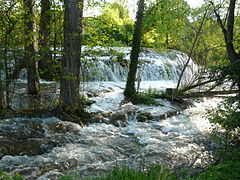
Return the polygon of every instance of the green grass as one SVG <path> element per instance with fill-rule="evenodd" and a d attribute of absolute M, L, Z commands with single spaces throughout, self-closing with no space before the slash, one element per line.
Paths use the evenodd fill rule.
<path fill-rule="evenodd" d="M 121 168 L 117 167 L 109 174 L 104 177 L 85 178 L 84 180 L 175 180 L 177 179 L 175 175 L 168 169 L 160 165 L 153 165 L 151 166 L 145 170 L 139 170 L 131 169 L 127 167 L 123 167 Z M 60 180 L 76 180 L 79 175 L 76 178 L 76 174 L 74 174 L 72 175 L 62 176 Z"/>
<path fill-rule="evenodd" d="M 157 101 L 150 97 L 142 93 L 139 93 L 135 95 L 132 99 L 132 103 L 135 104 L 139 104 L 154 105 L 160 105 Z"/>
<path fill-rule="evenodd" d="M 190 179 L 190 178 L 187 180 L 239 180 L 240 178 L 240 161 L 237 162 L 229 161 L 228 162 L 220 163 L 216 165 L 210 165 L 205 172 L 204 172 L 200 174 L 195 178 Z"/>
<path fill-rule="evenodd" d="M 0 180 L 24 180 L 24 177 L 17 174 L 9 175 L 3 171 L 1 169 L 0 171 Z"/>

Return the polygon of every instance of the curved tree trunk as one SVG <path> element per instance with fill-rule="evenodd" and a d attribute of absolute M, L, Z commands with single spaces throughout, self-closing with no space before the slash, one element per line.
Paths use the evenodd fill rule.
<path fill-rule="evenodd" d="M 83 0 L 65 0 L 64 25 L 64 55 L 62 65 L 62 75 L 60 87 L 60 102 L 62 106 L 74 106 L 78 103 L 80 78 L 79 76 L 80 70 L 80 66 L 81 44 L 82 23 L 83 9 Z"/>
<path fill-rule="evenodd" d="M 34 35 L 36 28 L 36 26 L 34 18 L 34 1 L 32 0 L 24 0 L 25 13 L 24 18 L 26 28 L 25 32 L 26 32 L 25 36 L 26 34 L 25 55 L 25 61 L 27 64 L 27 68 L 28 88 L 28 93 L 34 95 L 38 94 L 39 88 L 39 76 L 37 67 L 37 45 L 36 36 Z"/>
<path fill-rule="evenodd" d="M 124 95 L 126 99 L 130 99 L 134 97 L 136 93 L 135 83 L 136 77 L 137 68 L 138 64 L 138 60 L 140 51 L 141 38 L 142 34 L 142 25 L 144 10 L 144 0 L 139 0 L 138 3 L 138 10 L 136 18 L 134 34 L 133 35 L 133 40 L 131 53 L 130 58 L 131 62 L 130 63 L 129 73 L 128 74 L 127 81 L 124 93 Z"/>
<path fill-rule="evenodd" d="M 240 56 L 236 51 L 233 44 L 234 32 L 234 28 L 235 12 L 236 0 L 230 0 L 228 12 L 227 25 L 226 29 L 224 25 L 224 24 L 214 5 L 215 4 L 211 1 L 210 1 L 211 3 L 214 7 L 214 12 L 217 19 L 217 21 L 222 31 L 224 36 L 226 49 L 231 63 L 235 63 L 240 57 Z"/>

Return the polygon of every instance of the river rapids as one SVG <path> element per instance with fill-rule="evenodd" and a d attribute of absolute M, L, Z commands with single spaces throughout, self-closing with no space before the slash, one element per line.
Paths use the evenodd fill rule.
<path fill-rule="evenodd" d="M 214 108 L 221 99 L 198 99 L 192 100 L 194 106 L 188 109 L 182 110 L 179 106 L 162 99 L 156 99 L 162 106 L 132 105 L 131 103 L 121 104 L 123 98 L 123 92 L 125 84 L 121 78 L 114 76 L 119 80 L 108 82 L 89 82 L 84 85 L 85 91 L 89 94 L 93 93 L 98 94 L 91 97 L 94 103 L 86 110 L 97 115 L 101 118 L 100 123 L 94 123 L 83 126 L 75 123 L 63 121 L 55 117 L 39 118 L 12 118 L 0 120 L 0 151 L 8 152 L 8 154 L 3 154 L 0 160 L 0 169 L 10 173 L 16 172 L 25 176 L 26 179 L 49 180 L 57 179 L 66 174 L 77 173 L 84 177 L 101 176 L 112 170 L 115 166 L 128 166 L 132 168 L 143 168 L 149 165 L 157 163 L 173 168 L 187 167 L 189 166 L 202 167 L 212 161 L 212 154 L 215 147 L 209 136 L 211 128 L 210 124 L 206 117 L 206 108 Z M 169 74 L 166 80 L 161 79 L 157 80 L 153 73 L 156 73 L 158 67 L 162 66 L 159 60 L 153 65 L 145 66 L 146 72 L 139 88 L 141 90 L 146 90 L 150 87 L 162 90 L 176 86 L 176 81 L 171 80 L 171 76 L 177 76 L 178 71 L 177 67 L 168 63 L 168 67 L 174 67 L 174 69 L 168 71 L 163 68 L 159 69 Z M 166 116 L 170 112 L 176 112 L 170 116 Z M 154 68 L 154 71 L 149 72 L 149 68 Z M 121 77 L 124 78 L 124 73 L 120 73 Z M 114 123 L 110 122 L 114 119 Z M 149 76 L 153 78 L 146 78 Z"/>

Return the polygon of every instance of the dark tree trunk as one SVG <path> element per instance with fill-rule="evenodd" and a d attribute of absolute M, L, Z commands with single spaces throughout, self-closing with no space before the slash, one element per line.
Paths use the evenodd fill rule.
<path fill-rule="evenodd" d="M 137 68 L 138 64 L 138 60 L 140 51 L 141 40 L 142 32 L 142 25 L 144 9 L 144 0 L 139 0 L 138 3 L 138 10 L 136 18 L 134 34 L 133 35 L 133 40 L 131 53 L 130 58 L 131 59 L 129 71 L 127 79 L 126 87 L 124 93 L 124 95 L 126 99 L 130 99 L 132 98 L 136 95 L 136 91 L 135 84 Z"/>
<path fill-rule="evenodd" d="M 235 17 L 234 12 L 235 10 L 236 0 L 231 0 L 229 6 L 229 13 L 227 23 L 227 29 L 226 33 L 223 29 L 224 36 L 225 38 L 226 50 L 227 48 L 229 58 L 232 64 L 236 62 L 240 57 L 239 54 L 237 54 L 233 44 L 234 32 L 234 23 Z"/>
<path fill-rule="evenodd" d="M 66 106 L 73 106 L 78 103 L 80 78 L 79 79 L 80 67 L 81 44 L 82 23 L 83 9 L 83 0 L 65 0 L 64 25 L 64 55 L 62 65 L 62 77 L 60 87 L 60 101 L 61 105 Z"/>
<path fill-rule="evenodd" d="M 235 17 L 234 12 L 235 10 L 236 0 L 230 0 L 229 8 L 228 12 L 229 12 L 227 20 L 227 26 L 225 29 L 224 23 L 223 23 L 221 18 L 216 9 L 214 7 L 214 12 L 217 19 L 217 21 L 223 33 L 225 41 L 225 43 L 228 55 L 231 63 L 235 63 L 240 57 L 240 56 L 236 51 L 233 44 L 234 32 L 234 23 Z M 213 5 L 214 5 L 212 1 L 210 1 Z"/>
<path fill-rule="evenodd" d="M 51 26 L 50 28 L 51 20 L 51 11 L 50 13 L 51 7 L 51 1 L 49 0 L 41 0 L 41 8 L 40 23 L 39 36 L 40 34 L 39 41 L 39 46 L 40 54 L 39 67 L 42 69 L 49 69 L 49 66 L 51 66 L 51 57 L 50 44 L 50 40 Z"/>
<path fill-rule="evenodd" d="M 227 23 L 227 27 L 225 27 L 223 22 L 215 7 L 213 2 L 211 0 L 210 2 L 214 7 L 214 12 L 217 19 L 217 21 L 223 33 L 225 41 L 225 44 L 228 55 L 230 62 L 233 66 L 238 64 L 240 64 L 236 62 L 240 59 L 240 54 L 237 53 L 233 43 L 234 35 L 234 30 L 235 12 L 236 0 L 230 0 L 228 12 Z M 233 72 L 237 75 L 234 80 L 235 80 L 238 85 L 239 90 L 240 88 L 240 80 L 239 69 L 237 69 L 237 72 Z"/>
<path fill-rule="evenodd" d="M 36 36 L 34 35 L 35 31 L 34 9 L 34 4 L 33 0 L 24 0 L 23 3 L 24 1 L 25 10 L 26 10 L 24 19 L 26 28 L 25 32 L 26 32 L 25 36 L 26 34 L 25 55 L 25 62 L 27 62 L 27 68 L 28 88 L 28 93 L 34 95 L 38 94 L 39 88 L 39 78 L 37 66 L 37 60 L 36 56 L 37 50 L 37 45 Z"/>

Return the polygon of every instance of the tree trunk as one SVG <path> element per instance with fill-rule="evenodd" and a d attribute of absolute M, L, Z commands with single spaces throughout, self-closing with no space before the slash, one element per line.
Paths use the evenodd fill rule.
<path fill-rule="evenodd" d="M 51 20 L 51 11 L 50 13 L 51 8 L 51 4 L 50 0 L 41 0 L 41 7 L 40 24 L 39 35 L 40 35 L 39 39 L 39 43 L 40 49 L 39 47 L 40 53 L 39 67 L 44 70 L 45 69 L 49 69 L 49 64 L 51 67 L 51 57 L 50 44 L 50 40 L 51 26 L 50 28 Z"/>
<path fill-rule="evenodd" d="M 236 50 L 233 43 L 234 35 L 234 30 L 235 12 L 236 0 L 230 0 L 228 12 L 227 23 L 227 27 L 225 28 L 224 24 L 220 16 L 215 7 L 213 2 L 211 0 L 210 2 L 214 7 L 214 12 L 217 19 L 217 21 L 223 33 L 225 41 L 225 45 L 228 55 L 230 62 L 233 66 L 239 63 L 236 62 L 239 61 L 240 57 L 240 54 L 236 52 Z M 240 88 L 240 84 L 239 69 L 236 70 L 236 72 L 234 72 L 237 76 L 235 79 L 238 85 L 239 90 Z"/>
<path fill-rule="evenodd" d="M 235 17 L 234 13 L 235 9 L 236 0 L 230 0 L 229 9 L 229 11 L 227 23 L 227 30 L 226 32 L 222 32 L 224 33 L 226 48 L 227 49 L 229 58 L 232 64 L 236 62 L 240 57 L 239 58 L 239 54 L 237 54 L 233 44 L 234 30 L 234 21 Z"/>
<path fill-rule="evenodd" d="M 2 78 L 1 77 L 2 75 L 0 70 L 0 109 L 1 109 L 5 108 L 7 104 L 5 92 L 3 85 Z"/>
<path fill-rule="evenodd" d="M 235 18 L 234 13 L 236 4 L 236 0 L 230 0 L 230 2 L 228 12 L 229 12 L 227 20 L 227 28 L 225 28 L 224 23 L 223 23 L 221 18 L 216 9 L 213 2 L 211 0 L 210 2 L 214 7 L 214 12 L 217 19 L 218 24 L 222 30 L 224 36 L 225 44 L 227 50 L 228 56 L 230 60 L 231 63 L 235 63 L 240 57 L 240 56 L 236 51 L 233 44 L 233 40 L 234 32 L 233 34 L 234 26 L 234 20 Z"/>
<path fill-rule="evenodd" d="M 187 95 L 184 95 L 183 98 L 188 98 L 203 97 L 210 97 L 218 95 L 224 95 L 235 94 L 240 92 L 239 90 L 226 90 L 228 91 L 222 90 L 224 91 L 214 91 L 198 92 L 194 92 Z"/>
<path fill-rule="evenodd" d="M 186 64 L 184 64 L 184 66 L 180 74 L 177 85 L 176 89 L 178 90 L 180 86 L 181 81 L 184 73 L 190 61 L 193 54 L 194 49 L 199 37 L 201 33 L 202 28 L 204 24 L 204 20 L 205 21 L 208 10 L 206 10 L 204 14 L 203 18 L 197 32 L 193 43 L 189 54 L 188 53 L 188 58 Z"/>
<path fill-rule="evenodd" d="M 64 55 L 62 65 L 62 75 L 60 87 L 60 102 L 62 106 L 73 106 L 78 103 L 80 78 L 79 76 L 80 70 L 80 66 L 81 44 L 82 23 L 83 9 L 83 0 L 65 0 L 64 25 Z"/>
<path fill-rule="evenodd" d="M 138 10 L 136 18 L 134 34 L 133 33 L 132 51 L 131 49 L 130 61 L 131 59 L 129 71 L 127 79 L 126 87 L 124 93 L 124 95 L 126 99 L 130 99 L 134 97 L 136 95 L 136 91 L 135 84 L 137 68 L 138 64 L 138 60 L 140 51 L 141 40 L 142 32 L 142 25 L 144 10 L 144 0 L 139 0 L 138 3 Z"/>
<path fill-rule="evenodd" d="M 24 19 L 26 28 L 25 33 L 26 31 L 25 37 L 26 35 L 25 54 L 25 62 L 27 62 L 28 63 L 27 68 L 28 88 L 28 93 L 33 95 L 37 95 L 39 90 L 39 78 L 37 66 L 37 60 L 36 56 L 37 50 L 37 45 L 36 36 L 34 35 L 36 28 L 34 17 L 34 4 L 33 0 L 24 0 L 25 12 Z"/>

